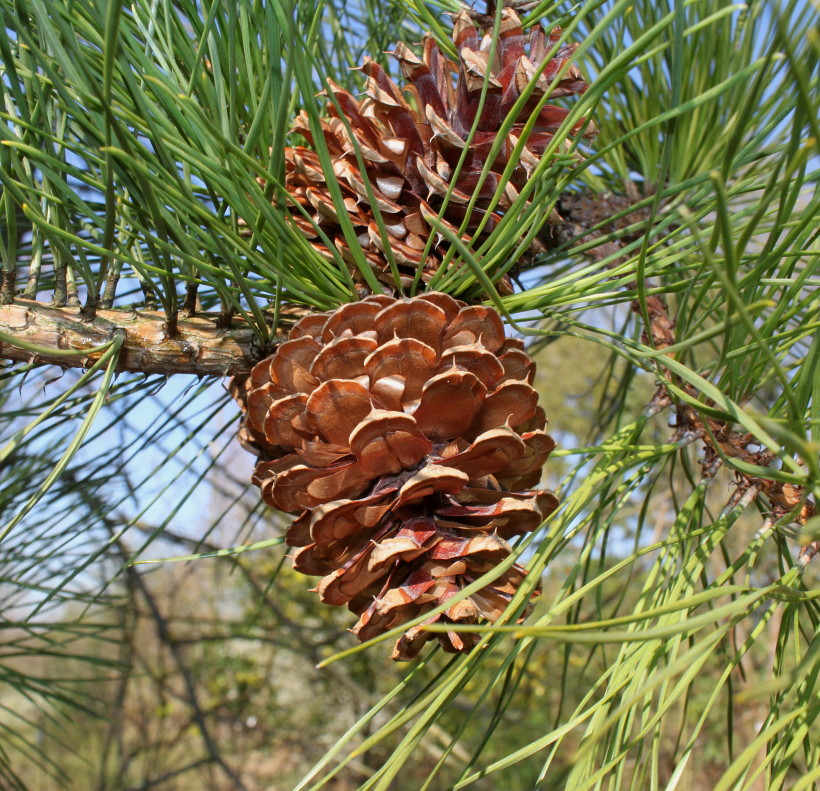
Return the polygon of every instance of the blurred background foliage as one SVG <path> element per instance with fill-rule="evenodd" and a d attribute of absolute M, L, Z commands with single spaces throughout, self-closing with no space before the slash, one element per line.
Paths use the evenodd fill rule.
<path fill-rule="evenodd" d="M 10 789 L 369 789 L 812 789 L 820 782 L 818 622 L 817 518 L 801 518 L 800 507 L 820 492 L 820 367 L 817 174 L 820 154 L 817 7 L 803 0 L 736 4 L 715 0 L 524 3 L 524 23 L 562 24 L 592 85 L 572 112 L 594 118 L 599 137 L 536 173 L 533 201 L 478 249 L 460 249 L 437 287 L 498 305 L 538 359 L 538 388 L 559 444 L 544 481 L 560 493 L 563 508 L 517 549 L 545 590 L 526 625 L 488 628 L 485 649 L 452 659 L 433 651 L 416 666 L 389 665 L 385 645 L 356 647 L 346 613 L 319 607 L 305 580 L 290 572 L 278 518 L 248 489 L 251 461 L 236 444 L 237 409 L 219 380 L 117 374 L 115 345 L 90 373 L 11 362 L 0 370 L 0 785 Z M 448 1 L 211 2 L 2 0 L 0 161 L 3 273 L 10 292 L 70 305 L 159 308 L 170 320 L 189 309 L 244 317 L 264 343 L 285 301 L 325 308 L 356 297 L 349 267 L 316 256 L 283 217 L 282 154 L 297 109 L 319 116 L 325 79 L 360 87 L 358 65 L 365 53 L 393 69 L 384 51 L 429 29 L 446 45 Z M 776 507 L 764 482 L 796 486 L 796 508 Z M 509 272 L 517 293 L 500 298 L 491 282 Z M 655 333 L 666 318 L 670 345 L 660 349 Z M 548 222 L 555 207 L 566 227 Z"/>

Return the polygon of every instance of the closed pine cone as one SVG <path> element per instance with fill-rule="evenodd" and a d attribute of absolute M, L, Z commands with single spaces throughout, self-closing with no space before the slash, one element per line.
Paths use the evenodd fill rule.
<path fill-rule="evenodd" d="M 507 539 L 534 530 L 558 504 L 552 493 L 531 491 L 554 444 L 545 431 L 546 418 L 531 383 L 534 367 L 518 339 L 506 339 L 499 315 L 488 307 L 472 306 L 432 291 L 410 300 L 376 296 L 300 320 L 274 354 L 256 365 L 249 377 L 233 381 L 234 392 L 244 411 L 242 435 L 246 446 L 259 455 L 253 480 L 268 505 L 299 516 L 286 532 L 286 543 L 298 548 L 293 557 L 296 571 L 323 577 L 316 588 L 323 603 L 346 606 L 360 617 L 352 632 L 365 641 L 439 606 L 511 554 Z M 515 564 L 482 589 L 425 621 L 458 624 L 497 620 L 521 584 L 525 571 Z M 412 660 L 432 634 L 413 627 L 398 640 L 392 657 Z M 477 634 L 449 632 L 436 635 L 447 652 L 467 651 L 477 643 Z"/>
<path fill-rule="evenodd" d="M 559 80 L 558 73 L 567 63 L 578 45 L 564 45 L 552 56 L 538 78 L 534 77 L 562 32 L 558 27 L 548 33 L 539 25 L 524 33 L 515 10 L 504 8 L 495 55 L 491 56 L 492 24 L 475 25 L 465 10 L 454 17 L 453 39 L 459 54 L 459 63 L 449 60 L 430 35 L 425 37 L 421 59 L 401 42 L 394 53 L 407 84 L 402 91 L 373 60 L 366 59 L 361 69 L 367 77 L 365 95 L 359 100 L 329 80 L 331 97 L 321 128 L 345 207 L 367 261 L 381 280 L 395 288 L 387 259 L 392 256 L 406 286 L 420 266 L 425 282 L 437 271 L 449 247 L 430 222 L 442 212 L 441 221 L 456 235 L 467 217 L 464 237 L 476 246 L 497 225 L 531 175 L 569 111 L 548 103 L 541 109 L 520 153 L 498 204 L 489 212 L 503 174 L 538 102 L 549 92 L 550 99 L 583 93 L 587 86 L 577 68 L 571 64 Z M 300 208 L 291 210 L 294 221 L 318 252 L 332 261 L 334 248 L 358 275 L 317 154 L 307 147 L 286 148 L 286 189 Z M 494 154 L 501 126 L 532 79 L 535 87 Z M 300 113 L 293 130 L 314 142 L 307 114 Z M 485 76 L 488 90 L 471 141 L 467 140 L 477 117 Z M 457 178 L 454 173 L 466 147 L 467 153 Z M 424 250 L 432 234 L 434 241 L 426 256 Z M 576 135 L 584 123 L 579 122 L 570 132 Z M 490 169 L 478 188 L 487 161 Z M 381 216 L 384 231 L 380 231 L 377 214 Z M 474 206 L 467 212 L 477 188 Z M 595 133 L 589 125 L 586 136 Z"/>

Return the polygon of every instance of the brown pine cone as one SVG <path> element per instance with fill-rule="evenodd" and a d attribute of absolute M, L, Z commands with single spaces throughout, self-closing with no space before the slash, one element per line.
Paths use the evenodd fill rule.
<path fill-rule="evenodd" d="M 577 68 L 571 65 L 560 79 L 556 78 L 578 45 L 563 45 L 549 61 L 496 153 L 491 153 L 502 125 L 562 33 L 559 27 L 548 33 L 539 25 L 525 33 L 514 9 L 504 8 L 496 52 L 491 56 L 492 22 L 475 25 L 466 10 L 454 18 L 453 39 L 459 53 L 459 63 L 449 60 L 430 35 L 425 37 L 421 59 L 401 42 L 394 53 L 407 84 L 402 91 L 370 58 L 361 67 L 367 78 L 365 95 L 359 100 L 335 84 L 329 83 L 334 101 L 328 103 L 322 130 L 346 210 L 366 258 L 379 279 L 395 288 L 388 261 L 391 255 L 406 287 L 421 266 L 425 282 L 437 271 L 449 247 L 430 221 L 441 213 L 446 194 L 453 187 L 441 220 L 455 235 L 467 217 L 464 238 L 478 244 L 497 225 L 531 175 L 569 111 L 549 103 L 543 107 L 519 154 L 501 199 L 482 230 L 478 232 L 531 114 L 547 91 L 551 99 L 583 93 L 587 86 Z M 286 189 L 305 214 L 293 207 L 293 220 L 322 256 L 333 259 L 327 240 L 359 276 L 317 155 L 307 147 L 286 148 Z M 314 143 L 307 114 L 300 113 L 293 130 Z M 485 77 L 489 84 L 473 138 L 466 143 L 477 116 Z M 488 159 L 491 164 L 471 210 L 469 205 Z M 466 157 L 457 178 L 454 174 L 466 147 Z M 425 257 L 424 250 L 431 235 L 435 240 Z M 384 234 L 376 221 L 376 208 L 383 222 Z M 581 129 L 581 122 L 570 131 L 574 135 Z"/>
<path fill-rule="evenodd" d="M 286 543 L 297 548 L 293 566 L 302 573 L 323 576 L 317 588 L 322 602 L 347 606 L 360 617 L 353 630 L 362 641 L 374 637 L 444 603 L 511 553 L 507 540 L 537 528 L 558 503 L 552 493 L 533 491 L 554 442 L 545 431 L 546 418 L 530 383 L 535 369 L 519 340 L 505 337 L 500 316 L 490 308 L 470 305 L 433 291 L 410 300 L 376 296 L 300 320 L 276 353 L 256 365 L 248 378 L 233 380 L 234 393 L 244 410 L 242 437 L 259 458 L 253 479 L 268 505 L 299 516 L 286 532 Z M 426 621 L 459 624 L 497 620 L 522 582 L 525 571 L 516 564 L 482 589 Z M 395 644 L 394 659 L 414 659 L 431 635 L 414 626 Z M 476 644 L 478 635 L 452 631 L 437 636 L 446 651 L 467 651 Z"/>

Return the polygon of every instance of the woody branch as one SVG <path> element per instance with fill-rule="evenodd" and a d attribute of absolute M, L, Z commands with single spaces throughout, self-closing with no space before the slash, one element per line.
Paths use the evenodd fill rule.
<path fill-rule="evenodd" d="M 29 300 L 17 299 L 13 304 L 0 305 L 0 358 L 18 361 L 49 363 L 64 367 L 89 367 L 102 353 L 94 350 L 110 341 L 117 330 L 123 330 L 125 337 L 116 370 L 168 375 L 181 373 L 209 376 L 231 376 L 246 373 L 265 353 L 252 329 L 239 319 L 234 319 L 229 327 L 220 326 L 220 315 L 199 314 L 195 317 L 178 319 L 173 329 L 169 327 L 166 315 L 160 312 L 139 310 L 99 310 L 92 320 L 84 320 L 79 307 L 55 307 Z M 285 309 L 273 343 L 282 339 L 283 329 L 302 313 L 301 309 Z M 65 351 L 86 351 L 87 355 L 64 355 Z"/>

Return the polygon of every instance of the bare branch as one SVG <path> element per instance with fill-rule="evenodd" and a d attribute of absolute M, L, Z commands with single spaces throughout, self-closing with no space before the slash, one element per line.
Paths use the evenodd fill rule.
<path fill-rule="evenodd" d="M 223 758 L 209 730 L 194 681 L 175 640 L 170 633 L 167 622 L 162 614 L 156 601 L 139 573 L 129 566 L 126 570 L 126 574 L 139 590 L 148 606 L 154 621 L 158 637 L 169 649 L 185 686 L 187 701 L 192 711 L 194 721 L 199 731 L 209 761 L 218 765 L 230 780 L 237 791 L 246 791 L 246 787 L 239 775 Z M 143 787 L 150 787 L 155 782 Z M 194 765 L 202 763 L 198 760 Z M 193 765 L 186 768 L 190 769 Z"/>
<path fill-rule="evenodd" d="M 203 314 L 177 320 L 175 331 L 168 327 L 166 316 L 162 312 L 135 310 L 98 310 L 94 319 L 85 322 L 79 308 L 50 306 L 30 300 L 17 299 L 14 303 L 0 306 L 0 358 L 56 364 L 62 367 L 87 367 L 99 357 L 99 353 L 65 356 L 59 352 L 90 350 L 108 343 L 117 330 L 124 330 L 126 338 L 119 359 L 117 370 L 155 374 L 190 374 L 210 376 L 231 376 L 246 373 L 268 350 L 262 348 L 252 328 L 236 317 L 229 328 L 220 327 L 221 314 Z M 285 307 L 273 343 L 280 342 L 287 327 L 306 312 L 302 307 Z M 41 351 L 33 352 L 31 346 L 39 347 Z"/>

